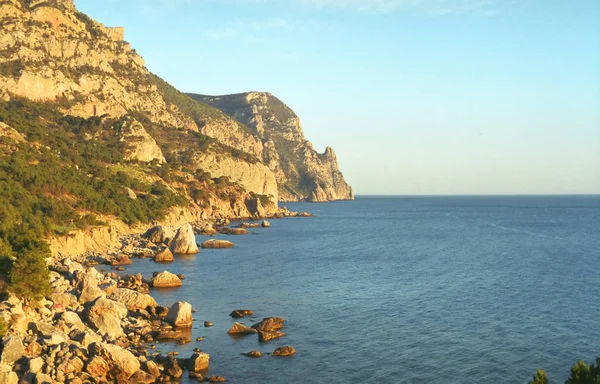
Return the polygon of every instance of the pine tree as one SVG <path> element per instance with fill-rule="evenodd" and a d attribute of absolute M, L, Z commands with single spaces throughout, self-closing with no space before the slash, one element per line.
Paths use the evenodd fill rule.
<path fill-rule="evenodd" d="M 548 384 L 548 379 L 546 374 L 544 370 L 540 369 L 539 368 L 537 372 L 533 377 L 533 379 L 527 384 Z"/>

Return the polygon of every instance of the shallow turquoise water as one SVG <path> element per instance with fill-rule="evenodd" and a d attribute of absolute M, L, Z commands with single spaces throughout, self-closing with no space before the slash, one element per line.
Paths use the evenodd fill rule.
<path fill-rule="evenodd" d="M 225 376 L 229 383 L 478 383 L 526 383 L 540 366 L 551 376 L 551 383 L 564 383 L 571 365 L 580 358 L 590 361 L 600 354 L 600 337 L 598 296 L 600 289 L 600 196 L 566 197 L 429 197 L 359 198 L 352 202 L 321 204 L 288 204 L 289 209 L 313 211 L 315 217 L 273 220 L 271 229 L 253 229 L 250 236 L 220 236 L 236 243 L 234 249 L 204 250 L 196 256 L 181 258 L 171 265 L 158 265 L 148 260 L 138 261 L 128 272 L 140 271 L 148 278 L 153 271 L 165 270 L 186 275 L 182 289 L 152 292 L 160 304 L 169 305 L 178 300 L 190 301 L 197 311 L 193 337 L 205 336 L 205 340 L 184 346 L 160 345 L 163 351 L 178 350 L 185 358 L 196 346 L 211 354 L 211 373 Z M 258 318 L 277 315 L 286 318 L 286 337 L 261 345 L 254 334 L 240 339 L 225 334 L 234 321 L 227 315 L 236 308 L 251 308 Z M 290 359 L 272 358 L 250 359 L 239 354 L 256 349 L 266 352 L 285 344 L 295 346 L 298 355 Z M 203 320 L 211 320 L 216 326 L 204 329 Z"/>

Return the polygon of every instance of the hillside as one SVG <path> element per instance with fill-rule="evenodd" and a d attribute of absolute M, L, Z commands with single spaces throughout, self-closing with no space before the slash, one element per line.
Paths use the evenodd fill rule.
<path fill-rule="evenodd" d="M 280 199 L 288 201 L 297 201 L 301 200 L 314 201 L 346 200 L 354 198 L 352 188 L 348 185 L 339 169 L 336 156 L 332 148 L 328 146 L 323 154 L 319 154 L 305 137 L 298 116 L 280 100 L 269 93 L 250 92 L 239 94 L 220 96 L 209 96 L 194 94 L 187 94 L 194 99 L 212 105 L 242 124 L 253 128 L 254 132 L 263 142 L 262 160 L 275 174 L 279 188 Z M 209 130 L 204 129 L 203 133 L 214 136 Z"/>
<path fill-rule="evenodd" d="M 262 144 L 248 128 L 213 107 L 189 98 L 146 69 L 142 58 L 124 41 L 122 28 L 108 28 L 77 11 L 72 0 L 29 1 L 21 0 L 5 0 L 0 5 L 0 194 L 0 239 L 8 241 L 16 227 L 30 229 L 40 236 L 54 236 L 70 233 L 74 230 L 122 222 L 128 225 L 166 219 L 195 220 L 272 215 L 277 210 L 278 192 L 274 173 L 261 162 Z M 243 142 L 235 142 L 225 134 L 215 139 L 201 133 L 201 129 L 242 134 Z"/>

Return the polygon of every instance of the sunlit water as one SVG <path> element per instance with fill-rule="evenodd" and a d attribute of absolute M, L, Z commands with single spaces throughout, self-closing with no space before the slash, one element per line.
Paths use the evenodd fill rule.
<path fill-rule="evenodd" d="M 189 301 L 197 311 L 192 340 L 201 335 L 205 340 L 178 347 L 171 343 L 157 346 L 163 351 L 177 350 L 186 358 L 196 346 L 211 355 L 210 374 L 224 375 L 230 383 L 474 383 L 526 383 L 540 366 L 550 374 L 551 383 L 564 383 L 571 365 L 580 358 L 590 361 L 600 354 L 600 196 L 586 197 L 475 197 L 359 198 L 353 202 L 321 204 L 288 204 L 289 209 L 314 212 L 314 218 L 273 220 L 271 229 L 252 229 L 250 236 L 221 236 L 237 244 L 234 249 L 202 250 L 197 256 L 177 258 L 176 263 L 159 265 L 149 260 L 138 261 L 127 272 L 141 271 L 145 277 L 163 269 L 186 275 L 182 289 L 152 291 L 161 306 L 180 300 Z M 262 345 L 254 335 L 234 339 L 225 333 L 234 322 L 227 314 L 237 308 L 251 308 L 256 314 L 255 321 L 267 316 L 284 316 L 286 337 Z M 296 347 L 297 356 L 287 359 L 270 357 L 251 359 L 239 354 L 257 349 L 267 354 L 283 344 Z M 203 328 L 203 320 L 211 320 L 215 327 Z M 244 319 L 249 326 L 254 320 Z"/>

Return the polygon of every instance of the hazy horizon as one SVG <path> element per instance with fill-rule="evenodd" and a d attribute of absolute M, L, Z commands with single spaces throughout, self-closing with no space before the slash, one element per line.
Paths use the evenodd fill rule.
<path fill-rule="evenodd" d="M 150 0 L 107 1 L 75 0 L 78 9 L 108 26 L 125 26 L 125 38 L 142 55 L 149 69 L 183 91 L 211 95 L 258 91 L 271 92 L 298 113 L 306 136 L 321 153 L 328 144 L 336 151 L 342 173 L 358 195 L 477 195 L 600 194 L 600 23 L 600 2 L 585 0 L 571 2 L 530 0 L 519 2 L 508 0 L 294 0 L 286 1 L 264 0 Z"/>

